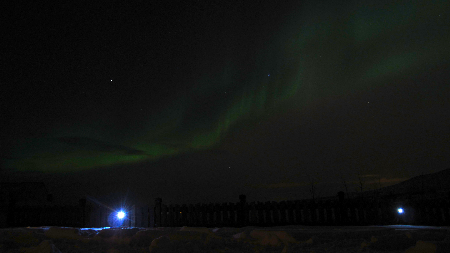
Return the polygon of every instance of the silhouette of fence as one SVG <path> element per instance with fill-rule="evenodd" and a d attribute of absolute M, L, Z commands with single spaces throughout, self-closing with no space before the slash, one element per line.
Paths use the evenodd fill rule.
<path fill-rule="evenodd" d="M 332 226 L 347 225 L 381 225 L 396 224 L 433 225 L 437 226 L 450 225 L 450 207 L 448 199 L 432 200 L 397 201 L 390 199 L 346 199 L 342 197 L 324 201 L 302 200 L 274 202 L 253 202 L 247 203 L 245 196 L 241 194 L 239 203 L 200 203 L 193 205 L 165 205 L 160 198 L 156 198 L 154 208 L 144 207 L 134 207 L 127 211 L 127 218 L 123 225 L 135 227 L 179 227 L 183 226 L 222 227 L 262 226 L 266 227 L 292 225 L 328 225 Z M 76 206 L 16 207 L 8 209 L 8 227 L 41 226 L 96 227 L 111 226 L 108 222 L 108 218 L 113 211 L 105 207 L 86 207 L 86 201 L 80 201 L 80 205 Z M 403 214 L 396 213 L 399 206 L 405 210 Z"/>
<path fill-rule="evenodd" d="M 449 201 L 423 201 L 412 203 L 405 202 L 401 203 L 390 200 L 367 201 L 355 200 L 338 200 L 316 201 L 308 200 L 273 202 L 252 202 L 248 204 L 245 200 L 245 196 L 241 195 L 241 201 L 237 203 L 182 205 L 164 205 L 161 199 L 156 199 L 154 211 L 154 226 L 161 227 L 200 226 L 208 227 L 265 226 L 304 225 L 377 225 L 400 224 L 431 225 L 450 225 Z M 400 215 L 397 210 L 400 206 L 405 210 Z"/>

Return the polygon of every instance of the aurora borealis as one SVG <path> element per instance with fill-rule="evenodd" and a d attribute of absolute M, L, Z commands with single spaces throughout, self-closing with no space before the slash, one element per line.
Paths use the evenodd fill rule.
<path fill-rule="evenodd" d="M 3 130 L 2 135 L 2 180 L 42 180 L 48 182 L 50 190 L 70 184 L 83 188 L 82 194 L 109 195 L 108 191 L 127 191 L 144 199 L 160 196 L 169 201 L 232 201 L 242 192 L 255 201 L 304 198 L 309 196 L 307 187 L 313 179 L 323 195 L 333 194 L 342 188 L 342 178 L 354 185 L 357 175 L 363 175 L 367 189 L 394 183 L 422 173 L 438 171 L 449 167 L 449 111 L 450 4 L 446 1 L 351 1 L 344 3 L 329 1 L 265 1 L 260 3 L 241 1 L 187 1 L 182 3 L 169 2 L 142 6 L 116 3 L 84 5 L 79 4 L 38 6 L 17 5 L 8 16 L 4 69 L 2 99 Z"/>

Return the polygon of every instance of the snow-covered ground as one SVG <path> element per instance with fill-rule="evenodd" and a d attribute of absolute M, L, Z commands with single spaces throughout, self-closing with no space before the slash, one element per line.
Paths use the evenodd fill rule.
<path fill-rule="evenodd" d="M 450 227 L 398 226 L 338 227 L 320 227 L 290 226 L 266 228 L 255 227 L 233 228 L 196 228 L 192 227 L 170 228 L 107 228 L 99 229 L 89 228 L 83 229 L 54 227 L 20 228 L 0 229 L 0 252 L 44 253 L 49 252 L 105 252 L 109 253 L 124 252 L 224 252 L 324 252 L 404 252 L 408 253 L 429 252 L 450 252 Z"/>

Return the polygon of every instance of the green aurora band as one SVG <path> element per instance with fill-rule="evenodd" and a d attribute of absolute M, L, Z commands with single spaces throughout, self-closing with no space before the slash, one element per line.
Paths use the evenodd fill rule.
<path fill-rule="evenodd" d="M 22 142 L 16 146 L 15 157 L 6 161 L 6 168 L 18 170 L 33 170 L 47 172 L 59 172 L 76 171 L 100 167 L 151 161 L 183 153 L 214 148 L 221 143 L 229 131 L 244 121 L 249 124 L 268 119 L 287 110 L 300 110 L 329 98 L 341 98 L 356 91 L 363 91 L 383 83 L 387 80 L 417 75 L 443 63 L 450 55 L 448 44 L 449 30 L 445 33 L 429 24 L 448 26 L 448 18 L 444 19 L 443 10 L 448 10 L 450 2 L 444 1 L 395 1 L 386 5 L 375 0 L 373 4 L 346 6 L 321 6 L 318 2 L 294 11 L 284 19 L 283 24 L 265 48 L 260 48 L 255 69 L 248 73 L 241 73 L 237 64 L 240 60 L 238 56 L 228 60 L 215 74 L 200 80 L 191 93 L 179 96 L 145 121 L 139 123 L 137 134 L 114 137 L 95 128 L 88 133 L 70 129 L 49 132 L 47 136 Z M 66 136 L 82 136 L 88 139 L 82 146 L 76 146 L 60 142 L 57 138 Z M 198 101 L 205 99 L 212 101 L 209 105 L 193 101 L 192 96 L 196 96 Z M 225 93 L 229 87 L 238 87 L 232 92 Z M 205 105 L 209 107 L 207 112 L 202 112 Z M 100 142 L 103 148 L 98 149 Z"/>

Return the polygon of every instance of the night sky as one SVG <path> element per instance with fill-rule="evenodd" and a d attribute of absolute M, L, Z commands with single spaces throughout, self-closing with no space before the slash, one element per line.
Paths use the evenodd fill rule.
<path fill-rule="evenodd" d="M 44 181 L 57 202 L 76 202 L 84 196 L 113 204 L 122 201 L 153 204 L 155 197 L 162 197 L 165 203 L 237 202 L 239 194 L 247 194 L 247 201 L 290 200 L 311 198 L 310 185 L 316 185 L 316 197 L 334 195 L 347 184 L 350 191 L 357 191 L 361 180 L 366 191 L 393 184 L 421 174 L 436 172 L 450 167 L 450 1 L 390 1 L 369 0 L 365 1 L 151 1 L 133 4 L 122 1 L 50 3 L 35 2 L 13 3 L 6 9 L 1 46 L 1 182 Z"/>

